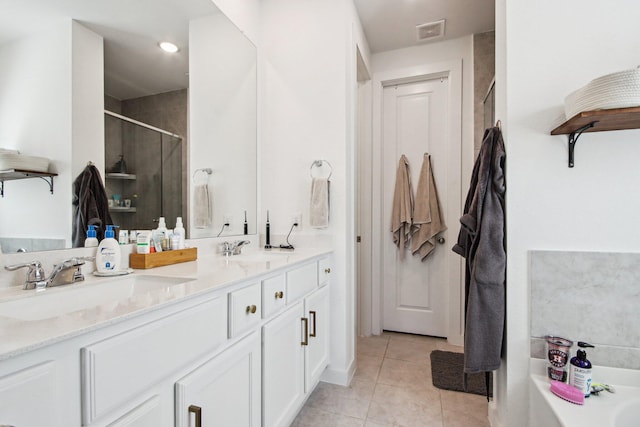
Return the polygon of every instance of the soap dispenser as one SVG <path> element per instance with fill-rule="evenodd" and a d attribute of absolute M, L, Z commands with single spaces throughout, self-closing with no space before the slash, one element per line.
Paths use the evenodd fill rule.
<path fill-rule="evenodd" d="M 582 391 L 585 397 L 590 397 L 592 377 L 591 375 L 592 369 L 592 364 L 587 358 L 587 354 L 584 348 L 594 348 L 594 346 L 588 343 L 579 341 L 577 345 L 581 348 L 577 351 L 577 355 L 572 358 L 570 362 L 569 377 L 569 384 Z"/>
<path fill-rule="evenodd" d="M 99 244 L 96 254 L 96 268 L 98 273 L 105 274 L 114 273 L 120 270 L 121 250 L 119 243 L 115 238 L 115 233 L 113 229 L 116 225 L 107 225 L 105 233 L 105 237 Z"/>
<path fill-rule="evenodd" d="M 100 244 L 99 243 L 96 237 L 96 229 L 95 231 L 96 226 L 94 225 L 89 225 L 88 228 L 87 233 L 87 237 L 85 240 L 84 246 L 87 247 L 96 247 Z"/>

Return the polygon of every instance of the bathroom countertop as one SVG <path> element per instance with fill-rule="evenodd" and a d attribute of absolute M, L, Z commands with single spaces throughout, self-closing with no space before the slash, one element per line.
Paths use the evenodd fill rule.
<path fill-rule="evenodd" d="M 217 254 L 203 254 L 195 261 L 143 270 L 136 270 L 130 275 L 111 277 L 98 277 L 92 274 L 85 274 L 85 281 L 79 283 L 50 288 L 38 292 L 14 287 L 0 291 L 0 360 L 2 360 L 136 316 L 210 292 L 221 291 L 235 284 L 287 268 L 295 264 L 331 253 L 331 249 L 311 248 L 296 248 L 294 252 L 277 250 L 269 251 L 246 251 L 239 255 L 227 257 Z M 124 292 L 113 292 L 117 287 L 117 282 L 135 276 L 158 276 L 159 285 L 123 288 Z M 56 302 L 72 306 L 78 300 L 87 307 L 79 309 L 70 309 L 54 316 L 46 314 Z M 185 278 L 184 282 L 178 279 L 163 282 L 162 278 Z M 89 295 L 96 303 L 86 303 L 85 295 Z M 20 312 L 13 317 L 9 314 L 12 310 Z"/>

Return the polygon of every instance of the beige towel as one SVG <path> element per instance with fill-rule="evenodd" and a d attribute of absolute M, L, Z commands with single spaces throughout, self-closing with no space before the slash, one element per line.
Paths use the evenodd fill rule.
<path fill-rule="evenodd" d="M 416 192 L 416 196 L 414 214 L 414 224 L 419 229 L 413 234 L 412 241 L 412 255 L 418 254 L 423 262 L 435 247 L 435 236 L 447 228 L 442 217 L 440 208 L 429 154 L 425 153 Z"/>
<path fill-rule="evenodd" d="M 208 185 L 206 184 L 199 184 L 194 186 L 194 227 L 199 229 L 211 227 L 212 225 L 212 210 L 211 197 Z"/>
<path fill-rule="evenodd" d="M 312 180 L 310 204 L 310 226 L 316 228 L 324 228 L 329 226 L 329 213 L 330 209 L 329 200 L 329 191 L 330 181 L 326 178 L 314 178 Z"/>
<path fill-rule="evenodd" d="M 415 230 L 412 225 L 413 205 L 414 203 L 410 177 L 409 165 L 406 156 L 402 155 L 400 159 L 396 175 L 392 212 L 391 229 L 393 236 L 393 241 L 400 250 L 400 258 L 404 259 L 404 248 L 409 247 L 411 236 Z"/>

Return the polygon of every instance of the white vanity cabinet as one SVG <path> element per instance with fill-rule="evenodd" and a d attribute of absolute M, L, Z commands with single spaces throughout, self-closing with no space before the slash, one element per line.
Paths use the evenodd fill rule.
<path fill-rule="evenodd" d="M 319 284 L 318 267 L 323 260 L 287 272 L 286 285 L 288 298 L 286 310 L 269 321 L 263 327 L 263 426 L 268 427 L 289 425 L 316 384 L 328 363 L 329 345 L 329 294 L 328 279 L 321 283 L 322 287 L 318 289 Z"/>
<path fill-rule="evenodd" d="M 223 352 L 178 381 L 175 386 L 176 412 L 176 427 L 227 426 L 260 426 L 261 414 L 261 341 L 259 332 L 255 331 Z"/>
<path fill-rule="evenodd" d="M 83 425 L 103 425 L 109 420 L 127 410 L 132 403 L 149 398 L 156 394 L 163 395 L 166 388 L 156 386 L 168 378 L 180 368 L 212 352 L 227 340 L 227 305 L 224 297 L 217 296 L 194 306 L 84 347 L 81 351 L 83 395 Z M 163 418 L 170 418 L 171 412 L 167 412 L 166 405 L 159 405 L 156 410 Z"/>
<path fill-rule="evenodd" d="M 218 426 L 248 427 L 289 425 L 318 381 L 328 363 L 329 335 L 329 255 L 316 255 L 270 269 L 216 288 L 205 288 L 168 304 L 147 306 L 138 312 L 111 318 L 91 328 L 16 354 L 0 361 L 0 423 L 25 427 L 191 427 Z M 73 313 L 60 321 L 78 321 L 81 315 Z"/>

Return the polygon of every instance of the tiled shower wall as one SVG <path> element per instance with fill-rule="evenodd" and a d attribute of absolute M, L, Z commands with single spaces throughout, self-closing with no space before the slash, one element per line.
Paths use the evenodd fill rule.
<path fill-rule="evenodd" d="M 588 359 L 595 365 L 640 369 L 640 265 L 640 254 L 627 253 L 567 252 L 553 251 L 531 251 L 530 256 L 531 315 L 531 357 L 546 358 L 544 335 L 554 335 L 572 340 L 575 344 L 571 352 L 572 358 L 577 350 L 577 341 L 585 341 L 596 346 L 596 349 L 587 349 Z"/>

